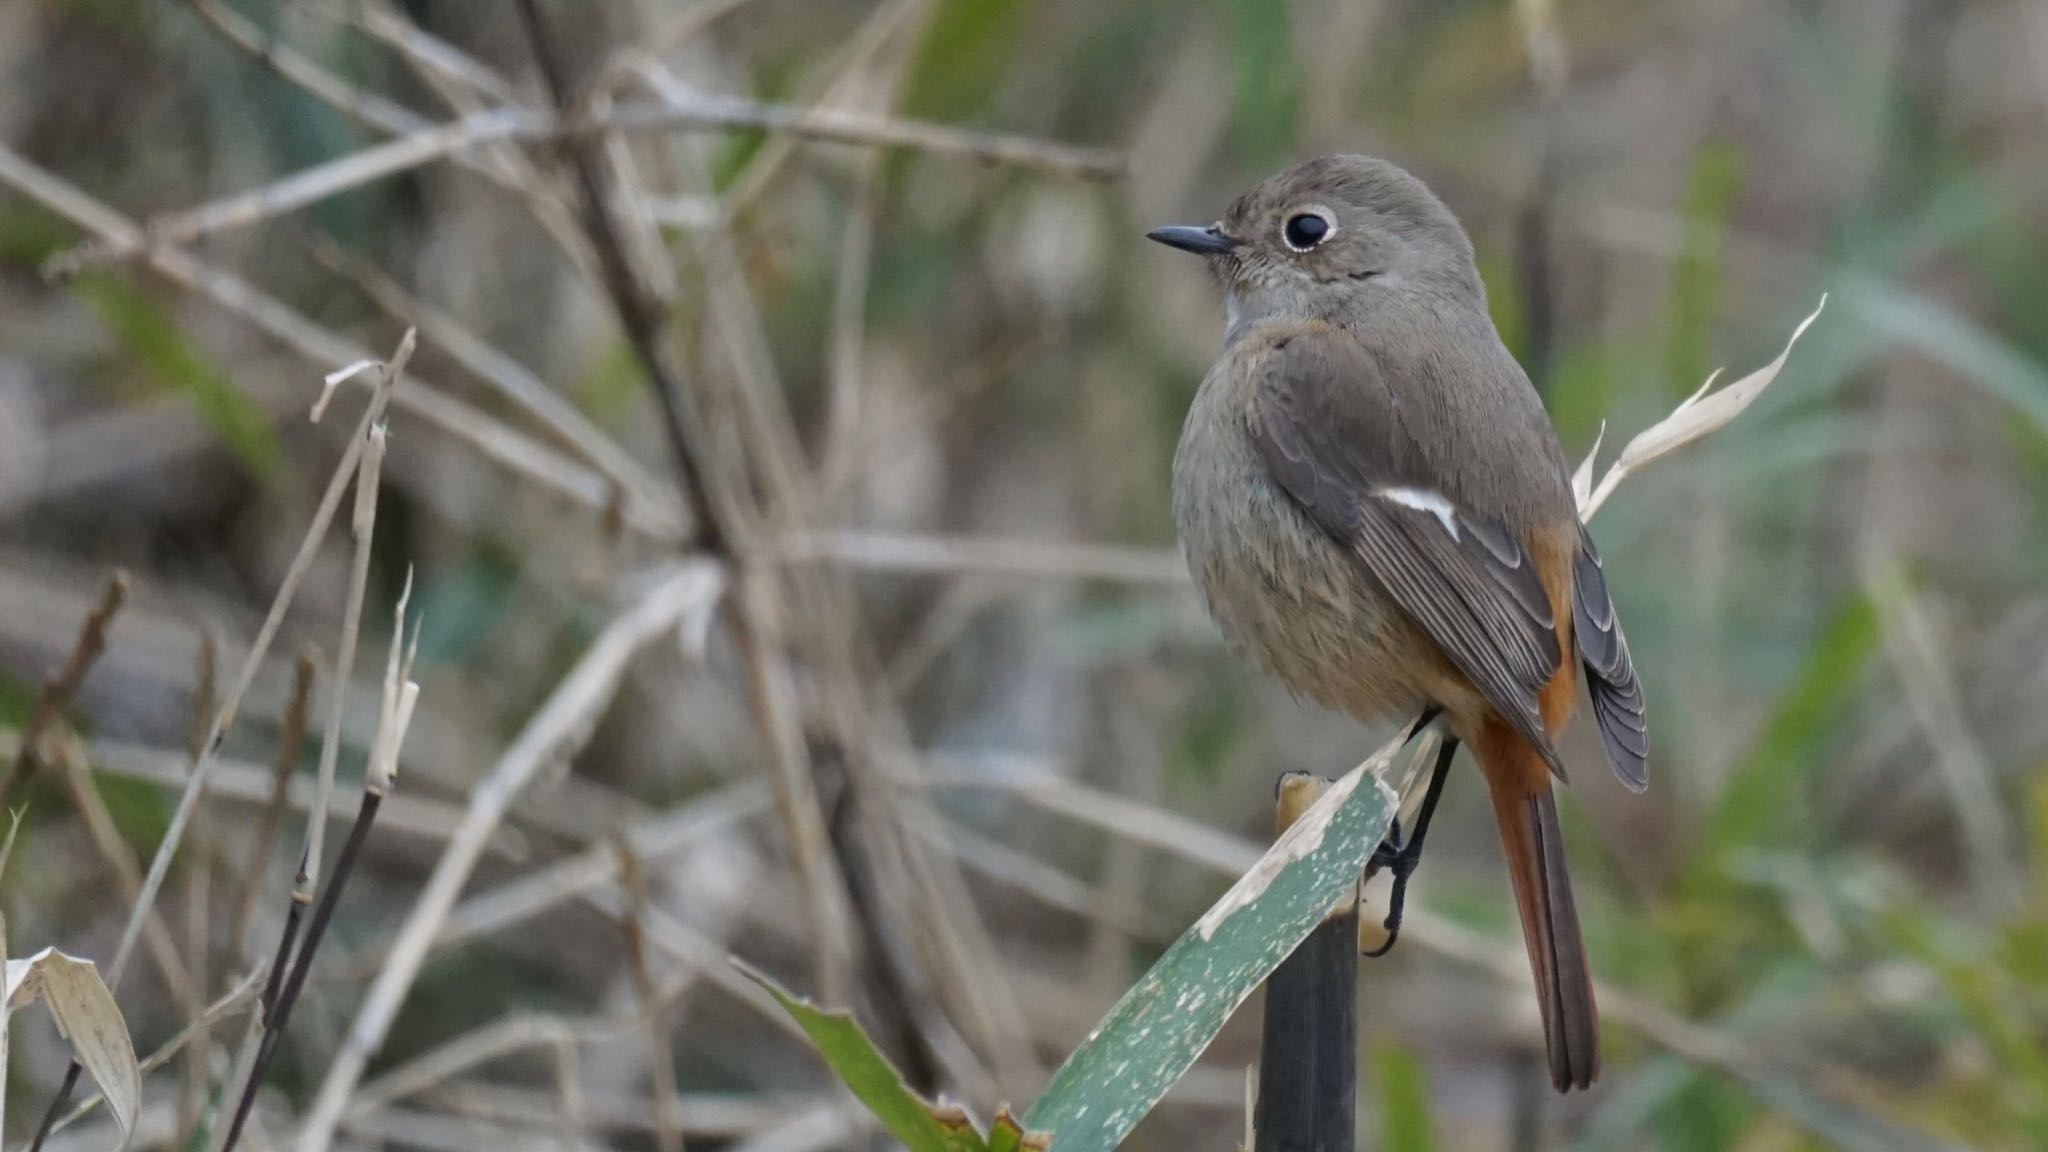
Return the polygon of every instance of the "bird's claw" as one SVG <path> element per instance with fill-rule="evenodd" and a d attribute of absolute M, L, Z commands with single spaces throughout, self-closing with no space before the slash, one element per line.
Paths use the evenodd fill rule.
<path fill-rule="evenodd" d="M 1419 845 L 1403 837 L 1399 817 L 1394 817 L 1387 835 L 1375 849 L 1368 863 L 1367 877 L 1383 869 L 1393 876 L 1388 913 L 1382 924 L 1388 936 L 1379 946 L 1362 952 L 1363 957 L 1376 958 L 1387 955 L 1398 940 L 1408 882 L 1420 858 Z"/>

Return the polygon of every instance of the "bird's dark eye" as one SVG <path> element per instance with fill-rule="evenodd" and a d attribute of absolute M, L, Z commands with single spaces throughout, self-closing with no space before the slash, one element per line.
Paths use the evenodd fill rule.
<path fill-rule="evenodd" d="M 1305 252 L 1320 244 L 1331 232 L 1331 224 L 1327 218 L 1317 213 L 1301 213 L 1290 217 L 1283 226 L 1283 238 L 1289 247 L 1298 252 Z"/>

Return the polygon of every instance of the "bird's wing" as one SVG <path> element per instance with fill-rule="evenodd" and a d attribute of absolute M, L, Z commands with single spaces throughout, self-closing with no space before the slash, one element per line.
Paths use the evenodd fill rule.
<path fill-rule="evenodd" d="M 1606 585 L 1602 563 L 1592 541 L 1581 526 L 1581 542 L 1574 563 L 1574 639 L 1609 763 L 1624 786 L 1639 794 L 1648 787 L 1645 703 L 1621 625 Z"/>
<path fill-rule="evenodd" d="M 1540 711 L 1540 695 L 1562 661 L 1551 600 L 1522 540 L 1506 528 L 1461 506 L 1431 484 L 1420 454 L 1401 424 L 1398 402 L 1377 364 L 1358 344 L 1330 329 L 1307 325 L 1273 337 L 1252 366 L 1258 377 L 1249 418 L 1254 441 L 1273 482 L 1325 533 L 1349 550 L 1489 702 L 1563 776 Z"/>

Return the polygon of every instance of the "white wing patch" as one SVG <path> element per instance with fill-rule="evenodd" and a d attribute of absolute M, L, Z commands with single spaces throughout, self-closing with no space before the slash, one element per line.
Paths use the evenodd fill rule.
<path fill-rule="evenodd" d="M 1444 529 L 1455 541 L 1460 535 L 1454 507 L 1444 496 L 1431 490 L 1409 487 L 1394 487 L 1379 490 L 1375 495 L 1409 508 L 1430 513 L 1438 519 Z"/>

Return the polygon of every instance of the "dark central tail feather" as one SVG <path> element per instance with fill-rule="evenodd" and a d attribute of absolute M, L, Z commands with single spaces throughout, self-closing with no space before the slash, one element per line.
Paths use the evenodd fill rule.
<path fill-rule="evenodd" d="M 1560 1092 L 1589 1087 L 1598 1074 L 1598 1038 L 1597 1015 L 1584 946 L 1572 895 L 1554 799 L 1546 780 L 1531 791 L 1521 773 L 1488 772 L 1494 806 L 1538 995 L 1553 1085 Z"/>

